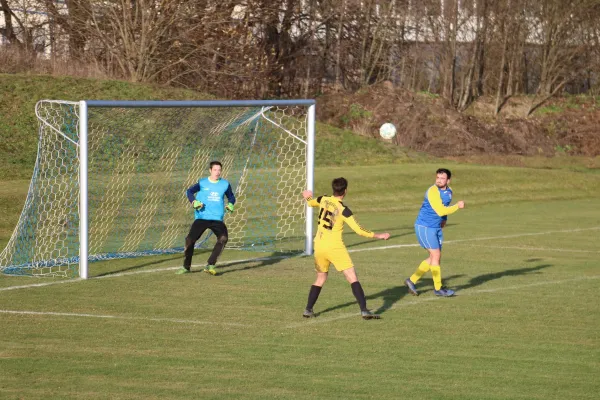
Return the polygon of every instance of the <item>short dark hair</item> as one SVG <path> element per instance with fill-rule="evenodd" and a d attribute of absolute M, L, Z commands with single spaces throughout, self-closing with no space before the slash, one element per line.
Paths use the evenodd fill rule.
<path fill-rule="evenodd" d="M 344 194 L 346 190 L 348 185 L 348 181 L 345 178 L 342 177 L 333 179 L 332 183 L 332 187 L 333 193 L 336 196 L 340 196 Z"/>
<path fill-rule="evenodd" d="M 440 168 L 436 171 L 436 175 L 438 174 L 442 174 L 442 173 L 446 174 L 448 179 L 451 179 L 451 175 L 452 175 L 450 170 L 445 168 Z"/>
<path fill-rule="evenodd" d="M 222 165 L 221 162 L 217 161 L 211 161 L 210 164 L 209 169 L 212 170 L 213 166 L 217 165 L 221 167 L 222 169 Z"/>

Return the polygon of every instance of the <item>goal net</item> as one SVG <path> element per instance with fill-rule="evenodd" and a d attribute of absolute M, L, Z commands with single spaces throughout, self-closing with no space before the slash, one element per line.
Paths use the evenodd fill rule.
<path fill-rule="evenodd" d="M 23 211 L 11 238 L 0 256 L 0 268 L 4 274 L 52 276 L 80 276 L 87 279 L 89 261 L 183 252 L 184 239 L 195 216 L 185 193 L 186 189 L 208 175 L 210 161 L 217 160 L 223 164 L 222 176 L 230 182 L 236 197 L 235 212 L 226 215 L 225 220 L 229 233 L 227 248 L 267 251 L 311 251 L 311 218 L 299 193 L 305 188 L 312 189 L 314 117 L 314 100 L 250 101 L 180 101 L 134 102 L 100 101 L 76 102 L 43 100 L 36 105 L 39 128 L 38 156 Z M 197 242 L 196 247 L 212 247 L 214 238 L 208 232 Z"/>

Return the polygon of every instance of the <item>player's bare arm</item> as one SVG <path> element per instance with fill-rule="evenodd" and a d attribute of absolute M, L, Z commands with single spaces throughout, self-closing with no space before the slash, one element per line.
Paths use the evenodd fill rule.
<path fill-rule="evenodd" d="M 378 239 L 387 240 L 389 239 L 390 235 L 389 233 L 375 233 L 373 237 Z"/>

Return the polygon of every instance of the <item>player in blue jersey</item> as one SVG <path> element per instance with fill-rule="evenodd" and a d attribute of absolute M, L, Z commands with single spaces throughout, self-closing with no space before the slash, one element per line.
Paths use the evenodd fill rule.
<path fill-rule="evenodd" d="M 190 272 L 195 243 L 208 228 L 215 234 L 217 240 L 204 271 L 212 275 L 216 275 L 215 265 L 228 240 L 228 233 L 227 228 L 223 221 L 225 210 L 233 212 L 236 200 L 230 184 L 227 180 L 221 178 L 222 164 L 218 161 L 211 161 L 209 170 L 210 177 L 200 179 L 197 183 L 188 188 L 186 194 L 194 209 L 195 219 L 185 240 L 184 257 L 183 267 L 176 272 L 180 274 Z M 228 200 L 228 205 L 223 201 L 226 196 Z"/>
<path fill-rule="evenodd" d="M 445 297 L 454 296 L 454 291 L 442 286 L 440 265 L 443 236 L 442 230 L 446 224 L 447 216 L 465 207 L 464 201 L 459 201 L 454 205 L 450 206 L 452 199 L 452 189 L 448 186 L 451 178 L 451 170 L 441 168 L 436 171 L 436 182 L 427 191 L 415 223 L 415 230 L 419 244 L 429 252 L 429 257 L 422 262 L 411 277 L 405 280 L 405 284 L 411 294 L 418 296 L 415 284 L 427 271 L 431 270 L 434 283 L 434 295 Z"/>

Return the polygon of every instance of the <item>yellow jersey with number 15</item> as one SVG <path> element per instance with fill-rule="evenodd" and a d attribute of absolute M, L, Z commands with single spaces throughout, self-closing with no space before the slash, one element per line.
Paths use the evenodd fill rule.
<path fill-rule="evenodd" d="M 310 198 L 306 200 L 310 207 L 319 207 L 318 224 L 318 228 L 314 240 L 316 246 L 328 246 L 343 245 L 342 235 L 345 222 L 358 234 L 365 237 L 372 238 L 374 233 L 361 227 L 353 215 L 352 211 L 342 203 L 342 201 L 333 196 L 320 196 L 316 199 Z"/>

